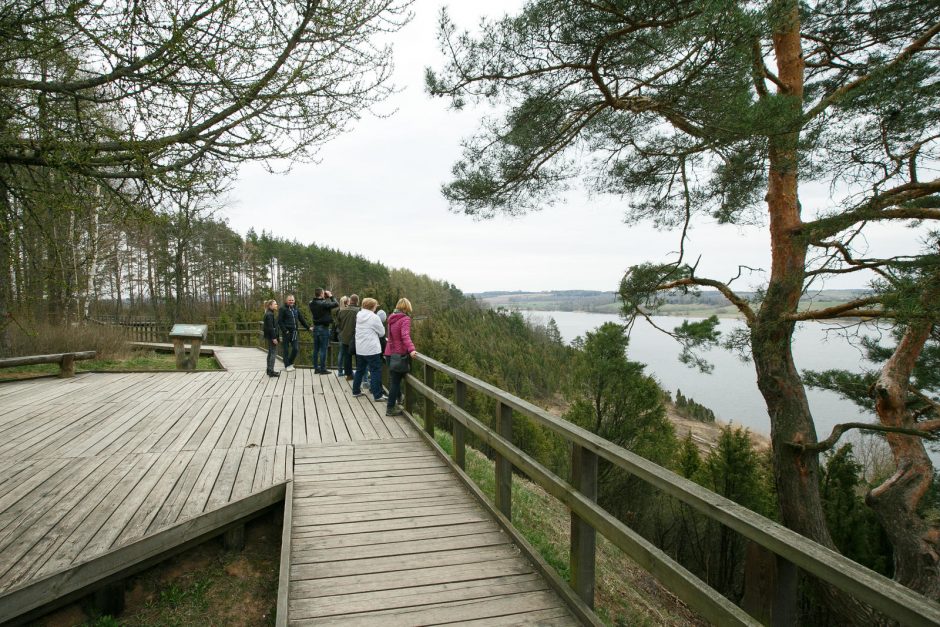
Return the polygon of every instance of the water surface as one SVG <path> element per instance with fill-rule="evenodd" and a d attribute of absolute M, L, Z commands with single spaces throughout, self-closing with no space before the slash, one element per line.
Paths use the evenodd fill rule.
<path fill-rule="evenodd" d="M 714 366 L 712 374 L 703 374 L 679 362 L 680 347 L 672 338 L 657 330 L 644 320 L 638 320 L 632 331 L 628 355 L 630 359 L 646 364 L 649 372 L 673 395 L 680 388 L 683 394 L 712 409 L 721 420 L 745 426 L 756 432 L 769 435 L 770 425 L 765 403 L 756 385 L 756 376 L 753 364 L 743 362 L 737 355 L 722 349 L 713 349 L 703 353 Z M 794 340 L 794 359 L 799 369 L 823 370 L 833 368 L 856 371 L 871 364 L 866 360 L 855 342 L 848 341 L 838 325 L 806 323 L 798 327 Z M 808 389 L 808 398 L 820 439 L 827 437 L 836 423 L 853 421 L 875 421 L 874 413 L 864 411 L 832 392 Z M 565 341 L 569 342 L 608 321 L 624 323 L 618 315 L 556 311 L 528 313 L 533 319 L 545 323 L 550 316 L 554 318 Z M 683 322 L 681 317 L 656 316 L 652 318 L 659 327 L 671 330 Z M 742 320 L 724 319 L 719 322 L 723 334 L 744 326 Z M 871 326 L 864 329 L 865 334 L 878 334 L 878 329 Z"/>

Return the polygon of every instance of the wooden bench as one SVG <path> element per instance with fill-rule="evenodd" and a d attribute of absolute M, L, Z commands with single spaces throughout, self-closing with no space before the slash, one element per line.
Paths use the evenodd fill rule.
<path fill-rule="evenodd" d="M 57 363 L 60 367 L 59 377 L 66 378 L 74 376 L 75 372 L 75 361 L 80 360 L 90 360 L 96 358 L 96 351 L 83 351 L 81 352 L 74 352 L 44 355 L 25 356 L 0 359 L 0 368 L 14 367 L 38 364 Z"/>

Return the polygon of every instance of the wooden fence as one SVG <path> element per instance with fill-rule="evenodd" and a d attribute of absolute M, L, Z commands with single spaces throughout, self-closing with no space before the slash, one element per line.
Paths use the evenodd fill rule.
<path fill-rule="evenodd" d="M 222 321 L 210 319 L 207 323 L 208 329 L 205 345 L 266 348 L 260 321 L 242 322 Z M 113 318 L 98 318 L 91 321 L 95 324 L 120 327 L 128 341 L 154 343 L 170 343 L 169 332 L 172 325 L 168 322 L 125 318 L 117 319 Z M 301 331 L 299 335 L 300 352 L 296 364 L 303 366 L 311 366 L 313 345 L 312 333 Z M 327 363 L 329 368 L 336 368 L 339 349 L 338 343 L 332 342 L 328 348 Z"/>
<path fill-rule="evenodd" d="M 795 623 L 795 588 L 797 567 L 828 583 L 904 625 L 934 626 L 940 624 L 940 605 L 911 590 L 856 563 L 851 560 L 635 454 L 515 396 L 421 354 L 415 361 L 420 370 L 405 377 L 405 410 L 413 416 L 420 395 L 423 399 L 422 415 L 426 432 L 433 437 L 435 426 L 435 410 L 441 410 L 452 418 L 454 462 L 464 468 L 467 431 L 491 448 L 495 456 L 495 507 L 511 520 L 511 491 L 513 467 L 519 470 L 571 510 L 570 569 L 573 589 L 583 601 L 593 608 L 595 577 L 595 540 L 599 531 L 686 603 L 715 625 L 755 625 L 756 620 L 596 503 L 598 459 L 602 458 L 712 519 L 723 524 L 777 556 L 778 588 L 774 605 L 773 625 Z M 571 476 L 565 481 L 513 444 L 512 422 L 518 416 L 530 419 L 566 440 L 571 449 Z M 495 428 L 491 428 L 465 410 L 468 389 L 498 402 Z M 454 401 L 435 390 L 436 375 L 448 376 L 454 390 Z M 790 587 L 778 584 L 782 579 L 794 583 Z"/>

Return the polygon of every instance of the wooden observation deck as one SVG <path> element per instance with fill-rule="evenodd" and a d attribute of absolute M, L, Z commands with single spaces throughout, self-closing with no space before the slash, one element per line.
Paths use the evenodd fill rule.
<path fill-rule="evenodd" d="M 439 455 L 423 441 L 409 418 L 388 418 L 368 397 L 352 398 L 347 381 L 301 369 L 273 379 L 264 375 L 264 355 L 252 348 L 214 348 L 225 372 L 113 374 L 84 374 L 70 380 L 42 379 L 0 385 L 0 623 L 31 615 L 153 562 L 174 549 L 199 541 L 288 498 L 282 588 L 287 607 L 280 622 L 397 625 L 485 619 L 487 624 L 577 624 L 567 607 Z"/>
<path fill-rule="evenodd" d="M 405 416 L 389 417 L 367 397 L 352 398 L 347 381 L 301 369 L 271 380 L 263 372 L 264 355 L 257 348 L 212 348 L 225 371 L 82 375 L 69 379 L 44 379 L 0 384 L 0 623 L 21 623 L 60 604 L 97 590 L 118 589 L 123 578 L 188 546 L 222 533 L 235 544 L 244 521 L 275 506 L 284 510 L 277 624 L 427 625 L 449 623 L 489 625 L 601 624 L 593 612 L 595 540 L 598 531 L 711 623 L 723 625 L 759 625 L 759 621 L 728 600 L 596 503 L 598 462 L 602 459 L 732 529 L 772 555 L 776 580 L 760 619 L 775 624 L 793 624 L 798 568 L 903 625 L 940 625 L 940 605 L 712 492 L 500 389 L 420 354 L 406 382 Z M 511 525 L 513 468 L 523 472 L 571 510 L 570 584 L 562 580 Z M 527 419 L 563 438 L 571 449 L 571 477 L 561 479 L 512 443 L 512 423 Z M 491 503 L 462 471 L 469 435 L 486 444 L 495 458 L 495 503 Z M 492 426 L 467 412 L 468 393 L 488 398 L 497 408 Z M 447 415 L 454 443 L 452 460 L 433 440 L 438 415 Z"/>

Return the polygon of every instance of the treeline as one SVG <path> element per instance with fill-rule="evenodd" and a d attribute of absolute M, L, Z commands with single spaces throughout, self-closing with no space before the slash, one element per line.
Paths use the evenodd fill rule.
<path fill-rule="evenodd" d="M 454 286 L 403 270 L 392 270 L 377 261 L 312 244 L 304 244 L 251 230 L 243 238 L 224 221 L 195 208 L 166 213 L 141 211 L 136 215 L 127 215 L 121 208 L 110 212 L 94 203 L 49 210 L 41 217 L 14 202 L 22 214 L 14 223 L 8 273 L 12 280 L 2 286 L 14 321 L 24 326 L 43 321 L 57 323 L 111 316 L 166 320 L 202 320 L 224 314 L 237 317 L 240 310 L 255 315 L 264 299 L 294 292 L 307 299 L 316 287 L 326 287 L 338 293 L 359 291 L 384 298 L 392 307 L 398 295 L 409 294 L 420 308 L 440 309 L 465 298 Z"/>
<path fill-rule="evenodd" d="M 698 403 L 693 399 L 682 394 L 681 389 L 677 389 L 674 405 L 678 413 L 683 417 L 703 422 L 715 423 L 716 418 L 713 410 Z"/>

